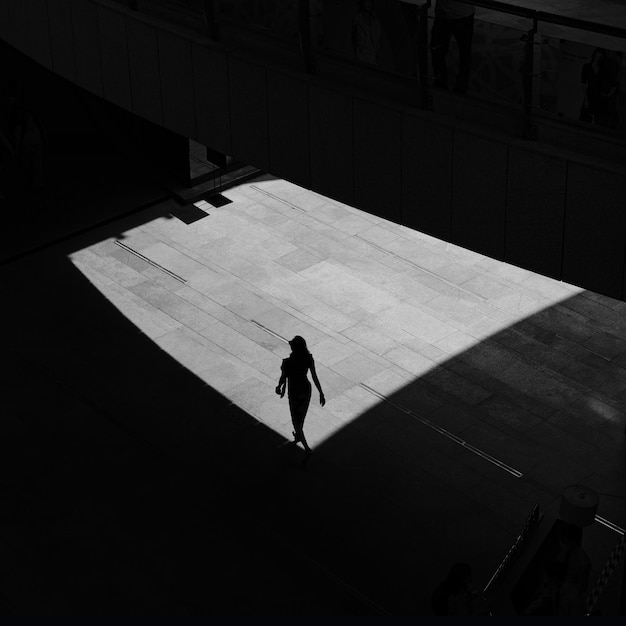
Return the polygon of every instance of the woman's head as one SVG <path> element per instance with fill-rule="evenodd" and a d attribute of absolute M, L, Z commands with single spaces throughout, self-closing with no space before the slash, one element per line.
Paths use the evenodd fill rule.
<path fill-rule="evenodd" d="M 294 354 L 307 354 L 308 350 L 306 342 L 303 337 L 298 335 L 288 342 Z"/>

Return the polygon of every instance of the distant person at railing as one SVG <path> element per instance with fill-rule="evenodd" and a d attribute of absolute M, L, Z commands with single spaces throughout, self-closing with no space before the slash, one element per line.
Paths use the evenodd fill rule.
<path fill-rule="evenodd" d="M 593 53 L 590 61 L 584 64 L 581 71 L 581 82 L 584 91 L 583 102 L 578 120 L 591 123 L 597 123 L 600 110 L 600 100 L 602 88 L 602 73 L 606 58 L 606 53 L 604 49 L 600 48 L 596 48 Z"/>
<path fill-rule="evenodd" d="M 374 11 L 372 0 L 358 0 L 357 4 L 357 8 L 352 25 L 352 45 L 355 56 L 358 60 L 370 64 L 377 65 L 380 51 L 381 25 L 379 20 Z"/>
<path fill-rule="evenodd" d="M 459 69 L 456 79 L 454 91 L 458 93 L 465 93 L 468 88 L 471 66 L 472 44 L 475 9 L 473 5 L 449 0 L 436 0 L 435 9 L 435 16 L 431 33 L 431 39 L 430 44 L 434 78 L 434 86 L 448 90 L 448 76 L 446 59 L 451 38 L 454 37 L 459 49 Z"/>

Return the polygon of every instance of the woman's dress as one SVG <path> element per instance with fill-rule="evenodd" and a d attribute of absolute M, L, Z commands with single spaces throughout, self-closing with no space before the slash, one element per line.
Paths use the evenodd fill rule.
<path fill-rule="evenodd" d="M 310 381 L 308 380 L 307 373 L 312 364 L 312 357 L 310 354 L 304 357 L 294 357 L 294 354 L 283 360 L 281 368 L 287 379 L 287 389 L 290 411 L 294 424 L 300 424 L 304 421 L 310 402 L 312 389 Z"/>

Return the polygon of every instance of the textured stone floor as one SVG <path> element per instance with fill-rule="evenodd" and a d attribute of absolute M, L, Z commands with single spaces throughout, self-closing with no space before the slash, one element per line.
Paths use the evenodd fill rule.
<path fill-rule="evenodd" d="M 275 178 L 264 177 L 223 193 L 232 202 L 218 208 L 202 201 L 197 207 L 207 215 L 189 225 L 173 216 L 169 200 L 1 267 L 6 299 L 2 327 L 8 373 L 3 380 L 2 599 L 12 612 L 26 614 L 430 613 L 429 594 L 455 560 L 471 562 L 477 588 L 485 585 L 508 550 L 534 503 L 552 513 L 565 486 L 582 483 L 602 493 L 598 515 L 625 528 L 626 304 L 485 257 L 394 224 Z M 273 394 L 289 339 L 296 333 L 306 337 L 328 402 L 321 409 L 315 393 L 304 429 L 315 454 L 308 460 L 292 444 L 287 402 Z M 585 546 L 593 560 L 592 581 L 597 578 L 620 534 L 597 522 L 585 532 Z M 622 572 L 617 570 L 600 601 L 603 614 L 618 614 Z"/>

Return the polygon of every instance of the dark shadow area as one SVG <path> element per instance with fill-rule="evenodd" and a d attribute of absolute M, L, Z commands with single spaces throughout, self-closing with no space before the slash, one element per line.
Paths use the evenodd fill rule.
<path fill-rule="evenodd" d="M 224 206 L 232 202 L 231 200 L 221 194 L 217 193 L 219 194 L 214 194 L 207 197 L 206 200 L 208 203 L 215 207 L 219 207 Z"/>
<path fill-rule="evenodd" d="M 68 255 L 171 212 L 167 201 L 115 220 L 115 214 L 98 230 L 84 230 L 79 203 L 64 219 L 63 243 L 4 265 L 2 333 L 6 373 L 2 378 L 0 529 L 4 557 L 0 583 L 5 613 L 54 615 L 367 614 L 429 614 L 431 591 L 455 561 L 471 563 L 477 585 L 489 580 L 533 504 L 552 504 L 566 485 L 582 482 L 601 492 L 624 493 L 624 414 L 626 407 L 626 304 L 590 293 L 579 294 L 488 337 L 379 401 L 316 448 L 305 466 L 299 450 L 187 370 L 127 320 L 69 260 Z M 59 238 L 48 226 L 61 222 L 57 211 L 42 219 L 16 220 L 14 256 Z M 614 544 L 616 534 L 598 528 L 584 539 L 597 576 Z M 423 418 L 524 473 L 519 479 L 425 424 Z M 624 527 L 626 518 L 622 502 L 606 499 L 598 512 Z M 82 197 L 61 166 L 56 184 Z M 139 203 L 128 201 L 132 209 L 158 195 L 150 179 Z M 150 279 L 173 291 L 171 278 L 155 269 Z M 108 186 L 105 177 L 100 187 L 85 183 L 84 197 Z M 131 194 L 144 183 L 130 172 Z M 23 215 L 14 203 L 9 214 Z"/>
<path fill-rule="evenodd" d="M 1 584 L 5 612 L 20 614 L 144 614 L 367 613 L 371 610 L 286 545 L 256 523 L 259 514 L 242 495 L 246 484 L 266 481 L 276 468 L 276 450 L 284 440 L 229 401 L 167 355 L 118 312 L 67 258 L 68 246 L 28 257 L 5 268 L 6 286 L 12 293 L 12 305 L 3 313 L 3 347 L 8 368 L 2 384 L 2 542 L 5 556 Z M 82 238 L 81 247 L 96 243 L 96 239 Z M 112 236 L 116 231 L 103 229 L 97 236 Z M 142 220 L 159 215 L 148 211 Z M 124 229 L 140 222 L 125 221 Z"/>
<path fill-rule="evenodd" d="M 191 224 L 208 216 L 209 214 L 193 204 L 189 205 L 177 206 L 172 207 L 170 211 L 172 215 L 186 224 Z"/>
<path fill-rule="evenodd" d="M 129 115 L 47 70 L 4 43 L 0 41 L 0 67 L 3 77 L 0 83 L 0 130 L 3 140 L 0 146 L 0 204 L 2 208 L 4 240 L 0 260 L 10 259 L 28 250 L 34 250 L 50 242 L 126 215 L 167 197 L 158 161 L 150 161 L 141 151 L 140 124 L 133 130 Z M 24 111 L 33 111 L 42 130 L 42 185 L 36 188 L 29 183 L 24 156 L 20 149 L 21 121 Z"/>
<path fill-rule="evenodd" d="M 3 343 L 8 370 L 3 380 L 2 464 L 3 536 L 6 554 L 2 586 L 8 611 L 26 614 L 370 614 L 380 609 L 395 614 L 430 614 L 429 594 L 453 561 L 470 561 L 477 585 L 486 582 L 506 552 L 533 503 L 552 503 L 565 485 L 582 481 L 600 491 L 619 493 L 623 486 L 623 416 L 625 351 L 623 304 L 586 293 L 569 299 L 481 342 L 389 396 L 395 405 L 405 407 L 525 473 L 519 480 L 383 400 L 320 445 L 305 466 L 300 452 L 172 359 L 119 313 L 68 259 L 67 255 L 162 215 L 162 208 L 156 207 L 5 267 L 4 286 L 12 301 L 3 314 Z M 597 576 L 615 541 L 615 534 L 602 530 L 589 538 Z M 489 362 L 504 373 L 507 361 L 532 363 L 527 370 L 512 371 L 507 383 L 481 369 Z M 605 501 L 599 513 L 623 526 L 623 504 Z M 171 278 L 154 273 L 153 280 L 171 288 Z M 549 384 L 549 369 L 562 375 Z"/>

